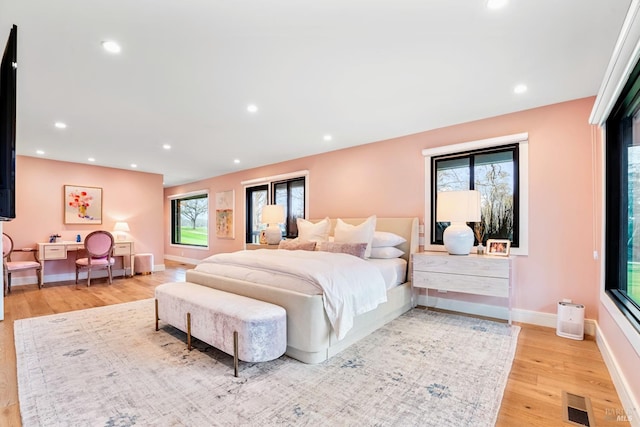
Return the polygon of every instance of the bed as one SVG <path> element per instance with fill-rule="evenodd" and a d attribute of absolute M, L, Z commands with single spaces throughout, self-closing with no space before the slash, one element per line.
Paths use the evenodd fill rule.
<path fill-rule="evenodd" d="M 418 250 L 418 218 L 376 218 L 376 231 L 384 231 L 391 232 L 403 237 L 407 241 L 396 246 L 405 253 L 401 257 L 406 263 L 405 280 L 401 284 L 392 287 L 386 291 L 386 301 L 373 310 L 353 317 L 353 325 L 342 339 L 338 338 L 326 313 L 322 294 L 312 294 L 300 292 L 285 288 L 270 286 L 250 281 L 225 277 L 200 270 L 200 265 L 186 272 L 186 281 L 268 302 L 284 307 L 287 313 L 287 355 L 305 363 L 316 364 L 326 360 L 410 309 L 413 304 L 413 293 L 409 278 L 411 255 Z M 346 224 L 360 225 L 366 218 L 342 219 Z M 337 220 L 331 219 L 331 235 Z"/>

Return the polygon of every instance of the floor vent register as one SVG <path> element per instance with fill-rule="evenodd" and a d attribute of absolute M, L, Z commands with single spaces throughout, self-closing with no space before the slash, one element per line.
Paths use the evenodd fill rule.
<path fill-rule="evenodd" d="M 563 403 L 564 421 L 565 421 L 578 426 L 586 426 L 590 427 L 595 426 L 593 418 L 591 403 L 589 397 L 581 396 L 563 391 L 562 395 L 563 399 Z"/>

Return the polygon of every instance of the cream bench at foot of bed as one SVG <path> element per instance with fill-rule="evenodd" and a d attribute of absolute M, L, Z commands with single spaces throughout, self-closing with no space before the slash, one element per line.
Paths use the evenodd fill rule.
<path fill-rule="evenodd" d="M 191 351 L 191 335 L 234 357 L 234 375 L 237 376 L 238 368 L 238 359 L 247 362 L 261 362 L 273 360 L 284 354 L 287 346 L 286 337 L 286 310 L 277 305 L 187 282 L 173 282 L 160 285 L 155 289 L 156 313 L 156 330 L 159 330 L 159 319 L 187 333 L 188 347 Z"/>

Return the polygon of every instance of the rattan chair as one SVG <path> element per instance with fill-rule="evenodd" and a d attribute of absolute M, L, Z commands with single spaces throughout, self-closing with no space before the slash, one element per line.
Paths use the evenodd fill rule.
<path fill-rule="evenodd" d="M 103 230 L 99 230 L 91 233 L 86 236 L 84 244 L 86 257 L 76 259 L 76 285 L 78 282 L 80 269 L 87 269 L 87 286 L 90 286 L 91 275 L 91 271 L 97 269 L 107 269 L 109 282 L 112 283 L 112 267 L 116 261 L 113 257 L 114 239 L 111 233 Z"/>
<path fill-rule="evenodd" d="M 32 270 L 35 270 L 38 278 L 38 285 L 40 289 L 43 283 L 42 270 L 42 264 L 37 258 L 37 250 L 34 248 L 24 248 L 15 250 L 12 238 L 3 232 L 3 254 L 4 288 L 4 296 L 11 292 L 11 276 L 13 272 Z M 12 254 L 23 253 L 30 252 L 33 256 L 33 260 L 12 260 Z"/>

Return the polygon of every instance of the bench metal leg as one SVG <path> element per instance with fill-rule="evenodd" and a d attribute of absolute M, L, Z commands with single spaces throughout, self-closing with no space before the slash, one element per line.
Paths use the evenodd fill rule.
<path fill-rule="evenodd" d="M 156 319 L 155 326 L 155 330 L 158 331 L 159 329 L 159 322 L 158 305 L 158 301 L 159 300 L 155 299 L 155 315 Z"/>
<path fill-rule="evenodd" d="M 238 332 L 234 330 L 234 376 L 238 378 Z"/>
<path fill-rule="evenodd" d="M 190 312 L 187 312 L 187 339 L 188 349 L 190 352 L 192 348 L 191 343 L 191 316 Z"/>

